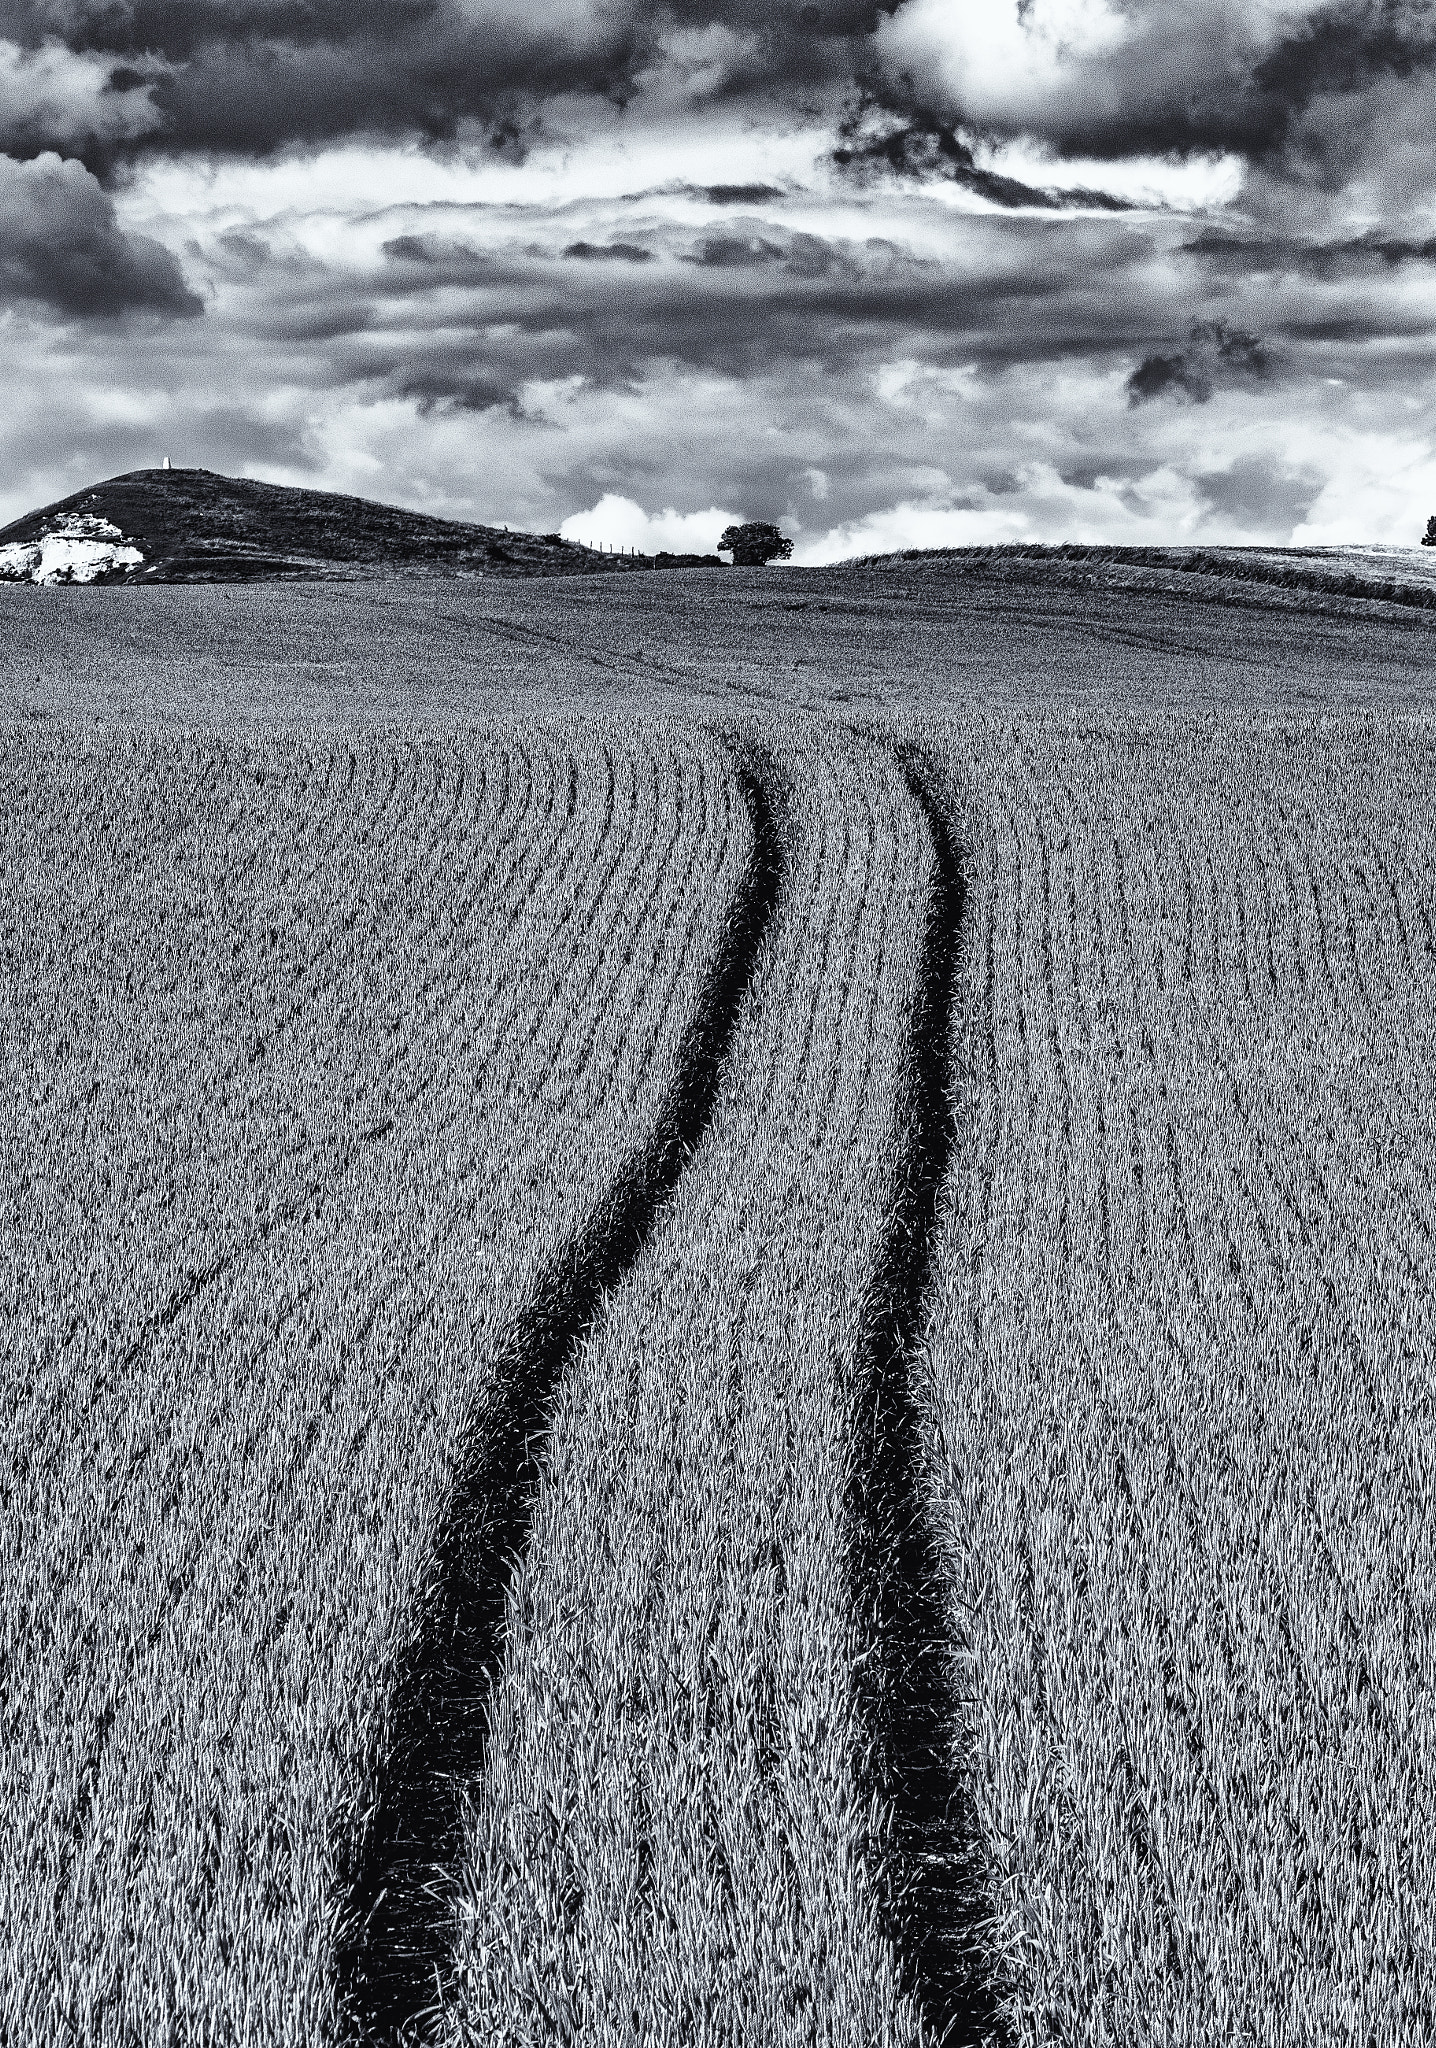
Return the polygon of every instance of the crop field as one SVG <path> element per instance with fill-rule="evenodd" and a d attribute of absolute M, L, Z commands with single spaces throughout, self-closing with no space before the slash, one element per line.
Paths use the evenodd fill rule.
<path fill-rule="evenodd" d="M 0 1061 L 0 1325 L 8 1427 L 0 1540 L 0 2039 L 21 2048 L 556 2048 L 560 2045 L 1417 2048 L 1436 2001 L 1436 766 L 1428 612 L 1319 590 L 1304 618 L 1286 584 L 1231 593 L 1036 585 L 916 563 L 884 572 L 760 572 L 745 584 L 636 575 L 495 592 L 7 591 L 0 638 Z"/>
<path fill-rule="evenodd" d="M 1428 725 L 1348 727 L 1322 756 L 1287 732 L 1172 725 L 951 758 L 966 798 L 975 900 L 960 1000 L 964 1113 L 924 1354 L 923 1396 L 951 1635 L 970 1697 L 962 1711 L 998 1950 L 1007 1961 L 1022 2041 L 1418 2042 L 1436 2010 L 1436 1242 L 1435 748 Z"/>
<path fill-rule="evenodd" d="M 444 1599 L 443 1538 L 529 1359 L 603 1282 L 605 1261 L 681 1136 L 686 1067 L 703 1047 L 703 1002 L 742 907 L 753 836 L 734 772 L 700 737 L 590 740 L 531 731 L 478 738 L 467 758 L 423 745 L 234 748 L 204 743 L 6 747 L 6 1334 L 8 1432 L 4 1534 L 3 1948 L 0 2029 L 7 2040 L 312 2040 L 334 2031 L 347 1878 L 373 1852 L 375 1792 L 403 1765 L 427 1612 Z"/>
<path fill-rule="evenodd" d="M 883 1923 L 864 1693 L 853 1677 L 875 1650 L 855 1588 L 856 1499 L 873 1436 L 869 1385 L 887 1306 L 872 1297 L 903 1191 L 906 1042 L 922 968 L 925 901 L 938 882 L 924 814 L 892 759 L 853 743 L 787 755 L 788 787 L 774 794 L 786 854 L 775 911 L 713 1116 L 652 1239 L 575 1358 L 558 1403 L 527 1556 L 511 1592 L 507 1668 L 491 1708 L 490 1771 L 468 1814 L 451 2039 L 919 2039 Z"/>

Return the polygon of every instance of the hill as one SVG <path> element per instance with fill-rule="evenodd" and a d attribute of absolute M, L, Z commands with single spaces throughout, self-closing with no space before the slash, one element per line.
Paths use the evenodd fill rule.
<path fill-rule="evenodd" d="M 1384 603 L 1424 609 L 1436 608 L 1436 552 L 1388 545 L 1279 547 L 1257 546 L 1148 546 L 1072 543 L 1009 543 L 938 549 L 911 549 L 857 558 L 841 565 L 851 571 L 891 570 L 899 565 L 924 576 L 1111 593 L 1124 590 L 1179 595 L 1200 602 L 1248 604 L 1259 588 L 1264 605 L 1280 604 L 1283 591 L 1299 606 L 1308 598 Z"/>
<path fill-rule="evenodd" d="M 604 553 L 551 534 L 542 536 L 444 519 L 345 495 L 224 476 L 204 469 L 146 469 L 125 473 L 27 514 L 0 531 L 0 573 L 24 580 L 177 583 L 406 577 L 543 576 L 617 572 L 657 567 L 666 558 Z"/>

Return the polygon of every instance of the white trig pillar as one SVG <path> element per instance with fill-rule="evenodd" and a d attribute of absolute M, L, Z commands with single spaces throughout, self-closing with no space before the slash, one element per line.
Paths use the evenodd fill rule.
<path fill-rule="evenodd" d="M 170 457 L 167 453 L 163 460 L 163 469 L 170 470 L 172 466 Z"/>

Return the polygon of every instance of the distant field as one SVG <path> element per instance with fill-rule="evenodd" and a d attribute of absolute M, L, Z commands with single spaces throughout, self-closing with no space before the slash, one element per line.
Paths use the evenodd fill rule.
<path fill-rule="evenodd" d="M 868 570 L 632 573 L 621 577 L 465 582 L 42 589 L 0 585 L 0 647 L 11 715 L 234 724 L 449 725 L 495 710 L 528 713 L 536 703 L 703 712 L 823 712 L 848 720 L 883 713 L 1041 715 L 1133 706 L 1286 713 L 1427 702 L 1432 672 L 1433 622 L 1422 609 L 1206 576 L 1186 578 L 1103 565 L 1069 568 L 1007 560 L 955 574 L 933 559 Z"/>
<path fill-rule="evenodd" d="M 0 605 L 5 1395 L 0 2035 L 19 2044 L 752 2043 L 1410 2044 L 1430 2038 L 1436 1725 L 1433 1181 L 1436 1177 L 1436 624 L 1422 608 L 1278 584 L 1183 594 L 1099 561 L 1042 582 L 926 563 L 851 572 L 655 575 L 498 588 L 4 590 Z"/>

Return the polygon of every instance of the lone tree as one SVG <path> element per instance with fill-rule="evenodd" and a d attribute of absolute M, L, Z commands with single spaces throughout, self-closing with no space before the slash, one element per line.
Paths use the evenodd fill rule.
<path fill-rule="evenodd" d="M 1436 515 L 1432 515 L 1428 520 L 1426 530 L 1421 539 L 1421 546 L 1436 546 Z"/>
<path fill-rule="evenodd" d="M 792 554 L 793 542 L 783 536 L 776 526 L 761 521 L 727 527 L 717 543 L 718 551 L 731 551 L 735 566 L 762 566 L 773 559 L 785 559 Z"/>

